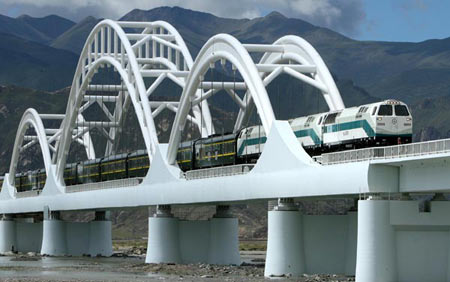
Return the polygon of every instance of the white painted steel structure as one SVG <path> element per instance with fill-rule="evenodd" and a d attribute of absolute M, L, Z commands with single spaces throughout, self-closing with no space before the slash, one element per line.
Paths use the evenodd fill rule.
<path fill-rule="evenodd" d="M 180 34 L 169 24 L 164 22 L 139 23 L 104 20 L 95 27 L 89 36 L 81 54 L 74 78 L 65 115 L 39 114 L 31 108 L 25 112 L 18 128 L 9 173 L 5 175 L 0 197 L 0 213 L 7 215 L 50 212 L 43 222 L 15 222 L 7 216 L 0 223 L 0 251 L 5 251 L 18 244 L 20 250 L 39 250 L 46 254 L 72 254 L 72 250 L 87 244 L 86 252 L 108 255 L 112 252 L 107 245 L 97 248 L 101 237 L 110 238 L 110 224 L 101 220 L 88 225 L 76 226 L 51 217 L 53 211 L 78 210 L 99 210 L 156 205 L 215 204 L 284 198 L 326 197 L 371 195 L 370 200 L 360 201 L 363 213 L 358 215 L 358 227 L 355 214 L 337 218 L 303 216 L 296 210 L 274 210 L 269 213 L 269 244 L 266 275 L 328 271 L 339 271 L 349 274 L 356 272 L 358 281 L 415 281 L 405 271 L 404 260 L 394 261 L 394 257 L 413 256 L 413 251 L 395 236 L 416 236 L 426 244 L 448 244 L 450 222 L 444 218 L 450 207 L 446 202 L 432 205 L 437 208 L 429 216 L 437 229 L 446 230 L 434 243 L 418 233 L 429 230 L 423 215 L 407 213 L 412 210 L 409 204 L 387 202 L 383 200 L 386 195 L 419 192 L 450 192 L 450 155 L 448 140 L 425 143 L 329 154 L 313 159 L 301 147 L 287 121 L 276 120 L 266 89 L 267 85 L 283 72 L 319 89 L 331 111 L 344 108 L 340 94 L 324 62 L 311 45 L 297 36 L 284 36 L 272 44 L 242 44 L 234 37 L 224 34 L 215 35 L 203 46 L 194 62 Z M 206 100 L 223 88 L 241 108 L 234 129 L 239 130 L 252 108 L 256 108 L 268 138 L 258 162 L 248 172 L 239 168 L 235 175 L 215 170 L 186 177 L 174 163 L 184 124 L 189 121 L 196 125 L 203 137 L 213 134 L 212 118 Z M 119 140 L 120 123 L 129 109 L 135 112 L 151 163 L 147 176 L 141 181 L 129 180 L 65 188 L 63 173 L 71 143 L 77 142 L 84 145 L 88 159 L 98 157 L 91 143 L 90 128 L 106 127 L 106 154 L 115 154 Z M 207 222 L 184 222 L 174 219 L 169 212 L 149 218 L 150 234 L 147 262 L 191 262 L 240 263 L 237 253 L 237 220 L 218 216 Z M 20 197 L 15 188 L 14 178 L 20 153 L 38 143 L 42 151 L 47 178 L 42 193 Z M 235 83 L 204 80 L 205 75 L 217 62 L 231 64 L 244 80 Z M 160 145 L 153 120 L 165 108 L 176 112 L 169 143 Z M 183 89 L 180 101 L 153 102 L 148 98 L 165 79 L 173 81 Z M 91 80 L 102 66 L 110 66 L 120 78 L 118 84 L 98 85 Z M 96 102 L 110 120 L 85 120 L 84 111 Z M 335 252 L 325 261 L 317 257 L 318 238 L 323 238 Z M 26 246 L 22 237 L 24 230 L 40 240 Z M 45 128 L 43 120 L 61 120 L 60 128 Z M 435 281 L 450 281 L 446 272 L 433 271 Z M 261 60 L 256 63 L 250 55 L 253 51 L 263 53 Z M 341 251 L 332 246 L 348 246 L 346 255 L 337 256 Z M 234 94 L 237 89 L 247 91 L 243 99 Z M 25 136 L 28 127 L 33 127 L 37 135 Z M 74 243 L 74 234 L 89 234 Z M 450 266 L 450 259 L 442 254 L 439 259 Z M 115 103 L 114 112 L 110 112 L 105 103 Z M 285 248 L 284 239 L 292 242 L 294 248 Z M 398 232 L 405 226 L 414 235 Z M 323 237 L 339 229 L 339 236 Z M 98 91 L 109 95 L 90 95 Z M 155 78 L 149 85 L 147 78 Z M 407 261 L 417 268 L 415 261 Z M 432 262 L 434 255 L 427 254 Z M 423 150 L 427 146 L 437 148 Z M 386 270 L 380 274 L 378 268 Z"/>
<path fill-rule="evenodd" d="M 71 143 L 76 142 L 84 146 L 89 160 L 99 156 L 95 151 L 89 131 L 98 127 L 107 140 L 105 155 L 114 154 L 120 141 L 120 125 L 131 105 L 136 115 L 151 163 L 159 143 L 153 119 L 165 108 L 177 113 L 172 129 L 167 155 L 167 163 L 174 165 L 182 128 L 188 119 L 197 125 L 203 137 L 215 133 L 207 101 L 213 95 L 220 89 L 225 89 L 239 106 L 240 110 L 234 130 L 239 129 L 253 106 L 256 106 L 265 130 L 268 133 L 275 118 L 265 87 L 282 73 L 286 73 L 320 90 L 331 111 L 344 108 L 340 94 L 324 62 L 312 46 L 304 40 L 296 36 L 284 36 L 271 45 L 259 44 L 242 44 L 232 36 L 224 34 L 215 35 L 204 45 L 194 63 L 181 35 L 167 22 L 119 22 L 104 20 L 92 30 L 81 53 L 72 85 L 65 115 L 55 114 L 39 114 L 33 109 L 27 110 L 20 124 L 13 152 L 8 181 L 13 187 L 19 153 L 37 144 L 41 146 L 47 178 L 56 183 L 58 187 L 55 191 L 65 192 L 63 173 Z M 209 69 L 214 68 L 217 61 L 224 65 L 229 61 L 233 70 L 237 70 L 244 82 L 203 82 L 204 76 Z M 149 101 L 149 97 L 165 79 L 169 79 L 184 89 L 180 101 L 155 102 Z M 92 84 L 92 80 L 99 69 L 106 66 L 110 67 L 120 76 L 120 83 L 111 85 Z M 106 116 L 108 120 L 85 120 L 83 113 L 94 104 L 98 104 Z M 61 120 L 60 128 L 45 129 L 42 120 Z M 259 52 L 264 54 L 257 64 L 253 60 L 249 52 Z M 234 94 L 236 89 L 246 89 L 247 92 L 243 100 Z M 36 136 L 25 136 L 26 129 L 31 126 L 36 130 Z M 112 95 L 87 95 L 88 92 L 108 92 Z M 143 80 L 148 77 L 156 78 L 150 85 Z M 114 112 L 110 112 L 107 103 L 115 103 Z M 188 114 L 192 110 L 193 116 Z M 202 89 L 208 90 L 205 94 Z M 29 142 L 23 145 L 24 140 Z"/>

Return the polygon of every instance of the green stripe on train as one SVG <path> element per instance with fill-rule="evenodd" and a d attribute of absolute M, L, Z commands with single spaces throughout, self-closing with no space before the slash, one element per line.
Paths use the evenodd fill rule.
<path fill-rule="evenodd" d="M 336 132 L 355 129 L 359 128 L 363 128 L 366 133 L 368 137 L 373 137 L 375 136 L 375 132 L 368 122 L 366 121 L 368 120 L 358 120 L 360 121 L 355 121 L 343 123 L 324 126 L 323 131 L 323 133 L 327 133 Z"/>
<path fill-rule="evenodd" d="M 375 137 L 375 132 L 368 122 L 365 120 L 361 120 L 359 121 L 355 121 L 338 124 L 331 125 L 323 127 L 323 133 L 328 133 L 354 129 L 361 128 L 365 131 L 368 137 Z M 321 140 L 314 130 L 311 128 L 308 129 L 306 129 L 295 131 L 294 133 L 297 138 L 303 137 L 307 137 L 307 136 L 311 137 L 315 145 L 321 145 Z M 258 138 L 248 139 L 244 140 L 238 151 L 238 155 L 242 155 L 246 146 L 256 145 L 257 143 L 264 144 L 266 141 L 267 137 Z M 260 138 L 262 142 L 258 142 Z"/>
<path fill-rule="evenodd" d="M 258 144 L 263 144 L 267 141 L 267 137 L 261 137 L 259 138 L 245 139 L 242 144 L 238 151 L 238 155 L 242 155 L 243 152 L 246 146 L 250 146 Z"/>
<path fill-rule="evenodd" d="M 320 139 L 314 130 L 310 128 L 310 129 L 299 130 L 294 132 L 294 133 L 297 138 L 310 136 L 313 140 L 313 141 L 316 145 L 321 143 Z M 242 155 L 246 146 L 250 146 L 258 144 L 265 144 L 265 143 L 267 139 L 266 137 L 263 137 L 259 138 L 245 139 L 241 145 L 238 151 L 238 155 Z M 259 139 L 261 139 L 261 142 L 259 142 Z"/>
<path fill-rule="evenodd" d="M 294 132 L 294 133 L 297 138 L 303 137 L 307 137 L 307 136 L 311 137 L 315 145 L 317 145 L 321 143 L 321 141 L 317 134 L 316 133 L 312 128 L 308 128 L 310 129 L 299 130 Z"/>

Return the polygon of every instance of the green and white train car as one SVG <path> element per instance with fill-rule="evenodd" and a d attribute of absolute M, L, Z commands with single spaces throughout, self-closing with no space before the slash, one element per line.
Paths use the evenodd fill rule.
<path fill-rule="evenodd" d="M 375 146 L 383 146 L 410 143 L 412 138 L 412 117 L 408 108 L 404 103 L 393 100 L 387 100 L 385 101 L 349 108 L 339 111 L 323 113 L 293 119 L 289 121 L 295 135 L 300 143 L 310 155 L 317 155 L 326 152 L 357 148 L 361 148 Z M 237 144 L 237 157 L 249 157 L 262 152 L 264 144 L 266 140 L 266 134 L 261 126 L 253 126 L 248 128 L 243 129 L 238 137 Z"/>

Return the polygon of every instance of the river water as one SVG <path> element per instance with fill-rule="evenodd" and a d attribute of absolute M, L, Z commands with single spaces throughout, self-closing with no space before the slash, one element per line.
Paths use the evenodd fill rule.
<path fill-rule="evenodd" d="M 126 281 L 152 281 L 156 280 L 175 281 L 194 281 L 206 279 L 209 281 L 252 281 L 262 274 L 261 267 L 247 266 L 248 270 L 241 271 L 242 268 L 234 267 L 211 267 L 207 265 L 170 266 L 170 265 L 159 267 L 159 265 L 154 265 L 151 269 L 145 262 L 145 256 L 99 258 L 81 257 L 46 257 L 22 255 L 14 256 L 0 256 L 0 281 Z M 242 254 L 242 261 L 248 265 L 252 264 L 257 265 L 262 263 L 265 256 L 264 252 L 248 252 Z M 238 269 L 234 275 L 224 277 L 222 273 L 231 273 L 234 269 Z M 198 277 L 195 276 L 198 271 Z M 247 272 L 252 274 L 247 275 Z"/>

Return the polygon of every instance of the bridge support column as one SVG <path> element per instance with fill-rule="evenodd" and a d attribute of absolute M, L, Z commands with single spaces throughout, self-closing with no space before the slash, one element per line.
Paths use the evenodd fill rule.
<path fill-rule="evenodd" d="M 111 227 L 112 228 L 111 222 L 109 219 L 109 212 L 103 211 L 95 211 L 95 219 L 89 223 L 89 252 L 90 256 L 110 256 L 113 254 L 112 245 Z"/>
<path fill-rule="evenodd" d="M 267 277 L 289 275 L 298 276 L 305 273 L 304 255 L 302 225 L 302 217 L 292 199 L 279 199 L 278 204 L 273 210 L 268 212 L 268 236 L 266 262 L 264 275 Z"/>
<path fill-rule="evenodd" d="M 359 201 L 358 206 L 359 213 L 358 217 L 357 254 L 356 277 L 356 281 L 373 282 L 389 282 L 397 281 L 396 252 L 396 242 L 394 229 L 390 222 L 390 202 L 385 200 L 368 199 Z"/>
<path fill-rule="evenodd" d="M 41 253 L 42 255 L 61 256 L 67 254 L 66 231 L 66 225 L 64 221 L 60 220 L 60 216 L 59 212 L 53 212 L 49 211 L 44 214 L 43 229 L 43 233 Z"/>
<path fill-rule="evenodd" d="M 230 207 L 226 206 L 218 205 L 216 209 L 216 213 L 210 221 L 210 236 L 208 261 L 210 264 L 233 265 L 240 265 L 241 262 L 239 250 L 238 229 L 238 219 L 233 217 L 230 212 Z"/>
<path fill-rule="evenodd" d="M 373 198 L 359 202 L 356 281 L 399 282 L 440 281 L 450 281 L 450 217 L 450 202 L 438 197 L 436 201 L 430 201 L 428 208 L 423 211 L 419 211 L 419 201 L 409 200 L 386 200 Z"/>
<path fill-rule="evenodd" d="M 16 238 L 16 243 L 17 247 L 15 249 L 19 252 L 23 253 L 32 252 L 38 253 L 42 250 L 43 227 L 42 220 L 40 216 L 32 216 L 34 217 L 15 218 Z"/>
<path fill-rule="evenodd" d="M 148 241 L 146 259 L 146 263 L 180 263 L 181 261 L 179 245 L 179 232 L 178 219 L 173 217 L 170 205 L 162 205 L 157 207 L 156 213 L 151 217 L 149 217 L 148 228 Z"/>
<path fill-rule="evenodd" d="M 343 215 L 302 215 L 292 199 L 279 199 L 278 203 L 273 208 L 269 201 L 267 254 L 265 272 L 265 276 L 281 276 L 286 275 L 299 276 L 303 274 L 345 274 L 350 276 L 355 274 L 356 256 L 357 218 L 357 213 L 353 211 Z"/>
<path fill-rule="evenodd" d="M 16 238 L 16 229 L 15 222 L 12 216 L 4 215 L 3 216 L 0 220 L 0 253 L 4 253 L 12 251 L 12 252 L 17 251 Z"/>
<path fill-rule="evenodd" d="M 355 211 L 350 211 L 347 215 L 348 219 L 347 234 L 347 239 L 345 247 L 345 275 L 351 276 L 355 275 L 356 266 L 357 246 L 357 231 L 358 213 Z M 357 207 L 357 202 L 356 205 Z"/>

